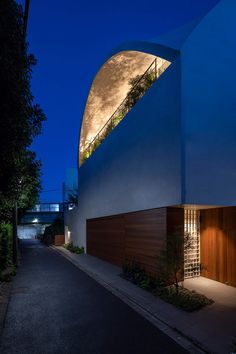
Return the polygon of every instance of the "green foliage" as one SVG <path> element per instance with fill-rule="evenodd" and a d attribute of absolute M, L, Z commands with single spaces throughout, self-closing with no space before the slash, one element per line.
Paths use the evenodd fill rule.
<path fill-rule="evenodd" d="M 157 280 L 150 276 L 141 265 L 141 264 L 136 261 L 132 260 L 134 261 L 126 261 L 122 268 L 123 272 L 123 276 L 128 280 L 142 288 L 150 291 L 156 288 L 157 284 Z"/>
<path fill-rule="evenodd" d="M 157 263 L 156 265 L 157 273 L 162 282 L 167 285 L 174 284 L 175 290 L 178 295 L 180 281 L 183 281 L 184 273 L 184 254 L 191 250 L 194 244 L 195 240 L 192 234 L 187 233 L 183 235 L 176 233 L 178 234 L 167 236 L 167 242 L 166 249 L 160 251 L 157 257 Z"/>
<path fill-rule="evenodd" d="M 172 235 L 167 238 L 167 244 L 166 248 L 160 251 L 157 257 L 157 261 L 156 265 L 157 273 L 162 282 L 167 285 L 173 284 L 175 285 L 176 293 L 178 293 L 179 289 L 179 282 L 183 280 L 184 252 L 184 236 L 176 234 L 178 235 Z"/>
<path fill-rule="evenodd" d="M 171 285 L 166 285 L 166 281 L 164 283 L 162 277 L 158 276 L 155 278 L 147 273 L 143 267 L 136 261 L 126 262 L 123 267 L 122 277 L 130 281 L 136 285 L 150 292 L 154 295 L 159 297 L 165 301 L 171 303 L 177 307 L 189 312 L 196 310 L 204 306 L 212 304 L 213 300 L 209 299 L 204 295 L 189 290 L 179 286 L 177 293 L 175 286 Z"/>
<path fill-rule="evenodd" d="M 130 110 L 140 99 L 148 89 L 149 89 L 156 79 L 155 74 L 154 74 L 150 72 L 146 74 L 146 75 L 142 77 L 142 75 L 138 75 L 134 78 L 132 78 L 129 82 L 129 84 L 131 88 L 127 96 L 124 107 L 127 109 L 125 110 Z"/>
<path fill-rule="evenodd" d="M 10 224 L 6 223 L 1 223 L 0 226 L 0 272 L 4 271 L 4 270 L 12 264 L 12 227 Z"/>
<path fill-rule="evenodd" d="M 11 278 L 16 275 L 16 267 L 12 265 L 11 265 L 5 269 L 4 270 L 0 272 L 0 281 L 5 282 L 9 282 L 13 279 Z"/>
<path fill-rule="evenodd" d="M 158 296 L 165 301 L 170 303 L 188 312 L 191 312 L 199 309 L 214 302 L 212 299 L 208 299 L 205 295 L 192 291 L 181 286 L 178 290 L 177 294 L 175 286 L 168 286 L 166 287 L 157 287 L 153 293 Z"/>
<path fill-rule="evenodd" d="M 116 112 L 112 118 L 104 128 L 104 129 L 99 136 L 93 143 L 89 150 L 85 150 L 82 157 L 82 162 L 89 158 L 92 154 L 102 142 L 120 122 L 136 103 L 144 94 L 156 80 L 155 72 L 145 73 L 145 76 L 139 75 L 129 81 L 130 89 L 124 102 L 117 112 Z"/>
<path fill-rule="evenodd" d="M 50 226 L 46 227 L 44 233 L 42 237 L 42 241 L 48 246 L 54 244 L 55 239 L 55 235 L 63 235 L 64 233 L 64 222 L 63 218 L 57 217 L 54 221 Z"/>
<path fill-rule="evenodd" d="M 113 128 L 115 128 L 120 122 L 124 117 L 125 116 L 127 112 L 123 110 L 122 111 L 118 113 L 113 117 L 112 122 Z"/>
<path fill-rule="evenodd" d="M 63 247 L 71 252 L 78 254 L 84 254 L 84 247 L 74 246 L 72 242 L 69 243 L 65 244 L 64 243 Z"/>
<path fill-rule="evenodd" d="M 67 200 L 68 204 L 69 203 L 77 204 L 78 202 L 78 189 L 73 190 L 71 193 L 69 193 Z"/>
<path fill-rule="evenodd" d="M 92 152 L 93 151 L 87 150 L 86 149 L 83 153 L 82 158 L 82 163 L 85 161 L 91 156 Z"/>
<path fill-rule="evenodd" d="M 40 189 L 40 164 L 35 155 L 30 149 L 33 140 L 41 131 L 42 122 L 45 120 L 45 115 L 37 103 L 35 103 L 30 84 L 32 73 L 32 66 L 36 64 L 35 57 L 27 52 L 27 44 L 23 35 L 23 15 L 21 6 L 14 0 L 2 0 L 0 3 L 0 58 L 0 94 L 1 98 L 0 113 L 0 183 L 1 187 L 0 198 L 0 222 L 10 220 L 12 209 L 17 200 L 18 206 L 23 209 L 31 207 L 35 202 Z"/>

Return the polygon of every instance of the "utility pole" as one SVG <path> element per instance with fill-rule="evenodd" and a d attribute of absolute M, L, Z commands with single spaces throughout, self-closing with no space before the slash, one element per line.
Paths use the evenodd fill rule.
<path fill-rule="evenodd" d="M 27 30 L 28 20 L 29 12 L 30 0 L 25 0 L 24 15 L 23 30 L 23 37 L 25 41 L 26 39 Z"/>
<path fill-rule="evenodd" d="M 13 263 L 17 268 L 18 262 L 18 254 L 17 233 L 18 215 L 17 202 L 16 200 L 13 211 L 13 218 L 12 222 L 13 228 L 13 242 L 12 246 L 13 258 Z"/>
<path fill-rule="evenodd" d="M 18 264 L 18 241 L 17 234 L 18 214 L 18 210 L 17 199 L 16 199 L 13 210 L 12 215 L 13 236 L 12 241 L 12 257 L 13 263 L 16 267 Z M 29 12 L 30 0 L 25 0 L 24 12 L 23 23 L 23 37 L 21 45 L 22 45 L 22 50 L 24 50 L 25 46 L 27 30 Z M 21 180 L 20 183 L 21 185 Z"/>

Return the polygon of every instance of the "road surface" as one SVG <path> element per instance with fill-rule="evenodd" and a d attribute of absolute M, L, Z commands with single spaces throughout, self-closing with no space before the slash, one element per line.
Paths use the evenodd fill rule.
<path fill-rule="evenodd" d="M 13 287 L 1 343 L 0 354 L 7 354 L 85 354 L 165 354 L 186 353 L 186 351 L 128 306 L 56 252 L 34 240 L 24 240 L 22 263 L 13 282 Z"/>

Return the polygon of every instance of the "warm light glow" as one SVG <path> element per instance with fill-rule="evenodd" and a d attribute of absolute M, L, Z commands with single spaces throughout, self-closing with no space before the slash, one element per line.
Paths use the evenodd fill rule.
<path fill-rule="evenodd" d="M 129 80 L 139 75 L 143 75 L 152 62 L 157 58 L 156 65 L 157 72 L 165 64 L 165 69 L 171 64 L 167 61 L 150 54 L 134 51 L 124 51 L 115 55 L 106 62 L 100 70 L 94 80 L 88 98 L 84 114 L 80 138 L 80 164 L 82 161 L 82 156 L 84 152 L 89 145 L 117 108 L 125 98 L 130 90 Z"/>
<path fill-rule="evenodd" d="M 195 209 L 188 209 L 184 208 L 184 230 L 185 234 L 189 234 L 192 240 L 191 247 L 187 250 L 185 250 L 184 259 L 184 278 L 188 278 L 195 277 L 200 275 L 200 211 Z"/>

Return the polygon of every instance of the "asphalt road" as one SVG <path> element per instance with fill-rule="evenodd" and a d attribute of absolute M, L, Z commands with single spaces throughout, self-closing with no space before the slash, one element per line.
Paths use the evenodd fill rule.
<path fill-rule="evenodd" d="M 116 297 L 56 252 L 42 245 L 36 241 L 25 241 L 23 243 L 23 256 L 22 263 L 13 282 L 13 287 L 1 343 L 0 354 L 42 354 L 53 353 L 58 354 L 62 353 L 91 354 L 117 354 L 186 353 L 181 347 Z"/>

